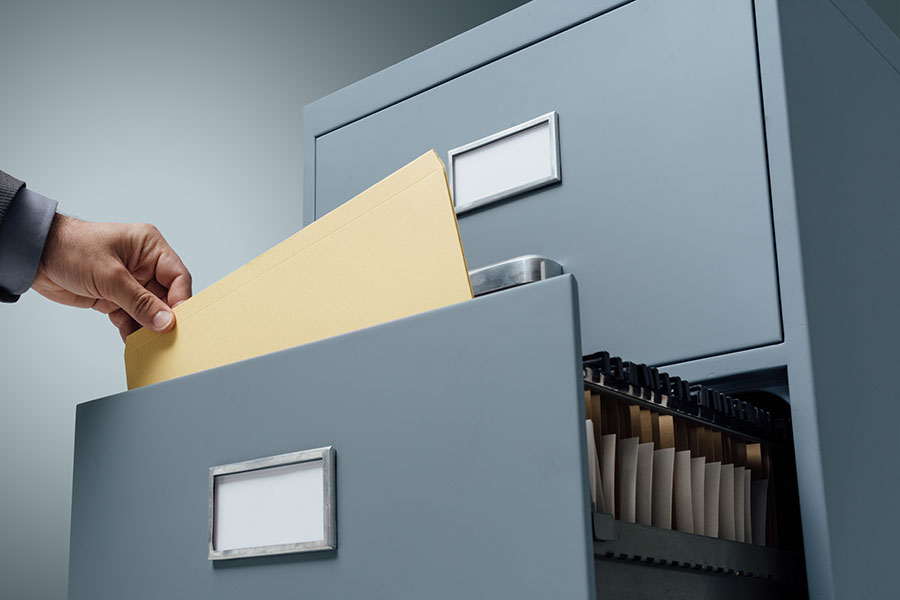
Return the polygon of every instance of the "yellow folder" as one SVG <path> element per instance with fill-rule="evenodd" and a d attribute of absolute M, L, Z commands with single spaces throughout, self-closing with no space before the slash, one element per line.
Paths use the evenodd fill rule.
<path fill-rule="evenodd" d="M 160 335 L 143 328 L 126 338 L 125 358 L 128 388 L 132 389 L 426 311 L 472 298 L 472 291 L 443 165 L 432 150 L 175 308 L 177 326 L 171 333 Z"/>

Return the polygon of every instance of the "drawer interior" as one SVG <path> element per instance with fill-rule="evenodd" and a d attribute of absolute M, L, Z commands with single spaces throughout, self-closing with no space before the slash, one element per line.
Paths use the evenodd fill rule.
<path fill-rule="evenodd" d="M 598 597 L 617 597 L 616 593 L 664 595 L 680 588 L 694 598 L 720 598 L 724 594 L 737 598 L 799 598 L 807 595 L 802 536 L 789 406 L 769 389 L 787 389 L 786 373 L 782 370 L 767 374 L 765 389 L 759 389 L 760 374 L 733 377 L 718 390 L 714 385 L 694 385 L 641 364 L 626 362 L 603 352 L 585 358 L 584 375 L 588 462 L 588 484 L 592 489 L 594 547 Z"/>

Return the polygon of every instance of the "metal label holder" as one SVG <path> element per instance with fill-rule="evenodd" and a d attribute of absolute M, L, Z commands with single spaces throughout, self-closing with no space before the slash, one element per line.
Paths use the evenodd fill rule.
<path fill-rule="evenodd" d="M 208 559 L 212 561 L 333 550 L 337 548 L 336 531 L 335 486 L 335 449 L 331 446 L 290 453 L 213 467 L 209 469 Z M 324 533 L 323 540 L 222 550 L 216 550 L 216 477 L 309 462 L 323 461 L 323 499 Z"/>
<path fill-rule="evenodd" d="M 535 189 L 561 181 L 558 116 L 554 110 L 548 113 L 507 129 L 462 146 L 452 149 L 448 153 L 448 179 L 457 215 L 461 215 L 492 203 Z M 550 150 L 550 174 L 486 196 L 467 203 L 461 206 L 457 206 L 456 175 L 454 164 L 457 157 L 468 152 L 490 145 L 545 124 L 549 126 Z"/>

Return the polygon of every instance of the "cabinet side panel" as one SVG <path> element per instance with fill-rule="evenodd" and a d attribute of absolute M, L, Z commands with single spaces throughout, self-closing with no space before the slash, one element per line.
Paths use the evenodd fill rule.
<path fill-rule="evenodd" d="M 779 3 L 786 84 L 809 333 L 836 597 L 887 597 L 897 593 L 892 577 L 900 528 L 895 499 L 900 495 L 900 457 L 896 445 L 900 406 L 892 375 L 896 369 L 900 323 L 897 312 L 900 283 L 896 268 L 900 261 L 900 74 L 830 2 L 795 0 Z"/>

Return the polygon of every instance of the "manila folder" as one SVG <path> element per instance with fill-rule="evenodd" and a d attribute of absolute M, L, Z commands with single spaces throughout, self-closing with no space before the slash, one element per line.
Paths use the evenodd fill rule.
<path fill-rule="evenodd" d="M 163 336 L 142 328 L 126 339 L 125 361 L 129 390 L 434 309 L 472 298 L 472 291 L 443 164 L 432 150 L 175 308 L 176 328 Z"/>

